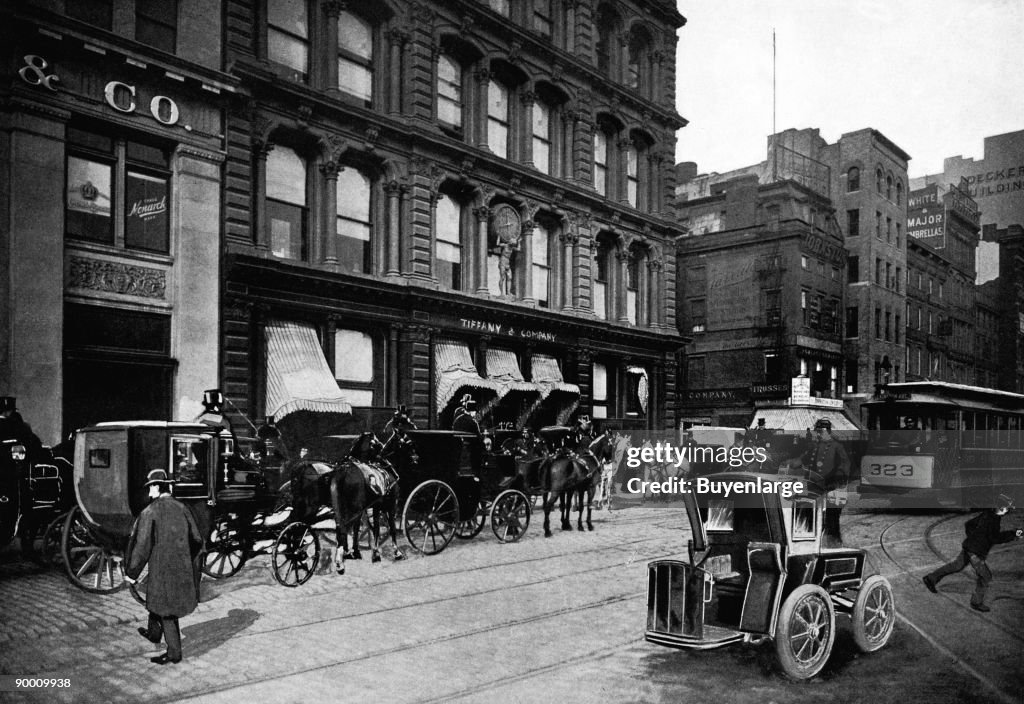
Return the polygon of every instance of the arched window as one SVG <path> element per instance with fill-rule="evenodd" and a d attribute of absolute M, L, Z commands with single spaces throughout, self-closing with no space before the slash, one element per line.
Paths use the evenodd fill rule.
<path fill-rule="evenodd" d="M 462 238 L 463 204 L 453 196 L 448 194 L 440 194 L 436 208 L 435 241 L 436 265 L 435 276 L 442 287 L 453 290 L 463 290 L 463 255 L 464 251 Z"/>
<path fill-rule="evenodd" d="M 639 151 L 636 145 L 631 143 L 627 149 L 626 154 L 626 169 L 627 199 L 629 204 L 635 208 L 639 206 L 639 187 L 640 183 L 639 162 Z"/>
<path fill-rule="evenodd" d="M 600 195 L 608 197 L 608 184 L 609 140 L 608 135 L 598 127 L 594 134 L 594 184 L 595 188 Z"/>
<path fill-rule="evenodd" d="M 901 181 L 896 181 L 896 205 L 902 205 L 903 191 L 903 185 Z"/>
<path fill-rule="evenodd" d="M 295 80 L 303 81 L 307 79 L 309 63 L 308 59 L 310 35 L 306 0 L 268 0 L 267 15 L 267 45 L 268 59 L 291 70 Z"/>
<path fill-rule="evenodd" d="M 550 304 L 550 265 L 551 259 L 549 255 L 553 237 L 548 223 L 541 219 L 535 225 L 533 230 L 532 253 L 532 295 L 540 308 L 548 308 Z"/>
<path fill-rule="evenodd" d="M 614 272 L 616 264 L 616 249 L 614 239 L 606 234 L 598 236 L 594 270 L 593 293 L 593 311 L 598 319 L 614 320 Z"/>
<path fill-rule="evenodd" d="M 342 270 L 364 273 L 370 273 L 372 264 L 371 244 L 372 236 L 371 202 L 372 198 L 371 181 L 367 175 L 354 168 L 344 168 L 339 172 L 337 182 L 337 221 L 336 230 L 338 237 L 337 253 Z"/>
<path fill-rule="evenodd" d="M 880 195 L 884 193 L 883 188 L 883 172 L 879 167 L 876 171 L 876 192 Z"/>
<path fill-rule="evenodd" d="M 596 50 L 598 71 L 603 75 L 609 78 L 613 78 L 612 73 L 616 63 L 613 59 L 613 52 L 615 51 L 618 17 L 607 5 L 598 9 L 596 26 L 597 30 L 597 37 Z"/>
<path fill-rule="evenodd" d="M 648 86 L 647 69 L 649 65 L 650 39 L 648 32 L 643 27 L 636 27 L 630 34 L 628 45 L 628 56 L 626 78 L 627 86 L 646 93 Z"/>
<path fill-rule="evenodd" d="M 491 151 L 499 157 L 508 158 L 508 153 L 510 113 L 509 89 L 497 81 L 491 80 L 488 85 L 487 100 L 487 144 Z"/>
<path fill-rule="evenodd" d="M 441 54 L 438 63 L 437 96 L 437 120 L 456 128 L 461 128 L 463 123 L 463 72 L 461 64 L 457 60 L 446 54 Z"/>
<path fill-rule="evenodd" d="M 635 252 L 629 257 L 626 269 L 626 313 L 628 321 L 633 325 L 637 325 L 638 320 L 642 317 L 639 314 L 640 295 L 639 297 L 640 273 L 640 255 Z"/>
<path fill-rule="evenodd" d="M 302 260 L 306 259 L 308 217 L 306 163 L 294 150 L 283 146 L 276 146 L 268 154 L 266 168 L 266 206 L 267 230 L 271 253 L 279 258 Z"/>
<path fill-rule="evenodd" d="M 546 174 L 551 174 L 552 142 L 552 124 L 551 119 L 552 109 L 544 102 L 539 100 L 533 105 L 532 126 L 532 156 L 533 162 L 537 169 Z"/>
<path fill-rule="evenodd" d="M 341 11 L 338 20 L 337 50 L 338 54 L 338 89 L 364 101 L 368 107 L 372 100 L 373 28 L 369 22 L 348 11 Z"/>
<path fill-rule="evenodd" d="M 891 201 L 893 194 L 893 178 L 891 174 L 886 176 L 886 189 L 885 194 L 887 199 Z"/>
<path fill-rule="evenodd" d="M 847 177 L 848 177 L 847 191 L 850 192 L 858 191 L 860 188 L 860 171 L 858 167 L 851 167 L 848 171 Z"/>

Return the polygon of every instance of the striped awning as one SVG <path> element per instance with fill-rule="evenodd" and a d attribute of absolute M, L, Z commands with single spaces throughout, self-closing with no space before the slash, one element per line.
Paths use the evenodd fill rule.
<path fill-rule="evenodd" d="M 487 353 L 487 370 L 489 379 L 500 384 L 501 389 L 493 405 L 505 404 L 514 407 L 518 405 L 522 410 L 517 413 L 516 423 L 517 427 L 522 425 L 533 406 L 540 401 L 542 390 L 539 385 L 525 381 L 520 370 L 518 360 L 514 352 L 506 349 L 488 348 Z"/>
<path fill-rule="evenodd" d="M 558 424 L 564 423 L 579 404 L 580 390 L 579 386 L 565 382 L 557 360 L 552 356 L 541 354 L 534 354 L 531 359 L 531 373 L 533 382 L 541 388 L 541 398 L 543 402 L 551 397 L 557 397 L 559 404 L 557 419 Z"/>
<path fill-rule="evenodd" d="M 344 397 L 326 361 L 314 327 L 304 323 L 275 321 L 267 323 L 265 330 L 266 350 L 266 414 L 278 420 L 290 413 L 302 410 L 316 412 L 351 414 L 351 405 Z"/>
<path fill-rule="evenodd" d="M 442 413 L 459 392 L 468 387 L 477 391 L 475 395 L 478 404 L 486 405 L 486 400 L 498 395 L 502 389 L 502 385 L 496 381 L 482 378 L 478 373 L 466 344 L 454 341 L 438 341 L 434 347 L 435 402 L 438 413 Z"/>

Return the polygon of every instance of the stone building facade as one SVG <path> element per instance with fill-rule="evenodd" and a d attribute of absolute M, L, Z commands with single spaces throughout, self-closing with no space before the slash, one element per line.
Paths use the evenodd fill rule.
<path fill-rule="evenodd" d="M 623 2 L 417 2 L 341 3 L 321 0 L 226 0 L 226 60 L 242 86 L 226 117 L 225 242 L 221 376 L 225 390 L 250 417 L 274 416 L 293 409 L 355 410 L 355 416 L 404 403 L 422 426 L 447 427 L 454 405 L 468 393 L 478 400 L 488 423 L 541 426 L 584 413 L 635 428 L 674 426 L 676 330 L 673 196 L 675 131 L 686 123 L 675 111 L 675 33 L 685 22 L 670 1 Z"/>
<path fill-rule="evenodd" d="M 223 110 L 239 82 L 222 71 L 221 15 L 217 6 L 199 0 L 153 3 L 31 0 L 3 4 L 0 13 L 7 78 L 0 92 L 0 336 L 0 392 L 17 396 L 21 411 L 45 443 L 56 443 L 69 431 L 90 422 L 136 418 L 193 417 L 200 409 L 203 390 L 217 384 L 219 374 L 221 198 L 224 133 Z"/>

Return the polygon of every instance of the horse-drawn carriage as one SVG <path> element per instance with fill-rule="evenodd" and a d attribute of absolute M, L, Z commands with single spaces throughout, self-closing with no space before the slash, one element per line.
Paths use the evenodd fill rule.
<path fill-rule="evenodd" d="M 864 653 L 883 648 L 892 633 L 896 614 L 891 586 L 883 576 L 864 576 L 865 551 L 851 548 L 823 548 L 822 539 L 825 498 L 823 492 L 793 493 L 772 483 L 794 480 L 781 475 L 736 472 L 716 475 L 705 493 L 682 493 L 692 529 L 688 561 L 658 560 L 648 564 L 648 611 L 645 638 L 652 643 L 683 649 L 711 649 L 738 642 L 755 643 L 773 640 L 777 658 L 784 672 L 793 679 L 808 679 L 821 671 L 829 657 L 835 637 L 836 612 L 850 616 L 855 643 Z"/>
<path fill-rule="evenodd" d="M 39 448 L 31 458 L 32 449 L 18 438 L 0 439 L 0 547 L 5 546 L 18 537 L 26 554 L 36 555 L 34 540 L 41 535 L 45 549 L 49 537 L 60 534 L 51 527 L 74 503 L 74 495 L 71 489 L 71 464 L 61 451 L 65 448 Z"/>

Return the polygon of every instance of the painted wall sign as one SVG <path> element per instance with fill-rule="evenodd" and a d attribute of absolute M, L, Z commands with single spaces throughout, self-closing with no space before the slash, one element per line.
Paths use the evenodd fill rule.
<path fill-rule="evenodd" d="M 946 231 L 945 226 L 946 216 L 945 207 L 937 184 L 930 184 L 922 188 L 908 192 L 908 200 L 906 234 L 937 249 L 944 249 Z"/>

